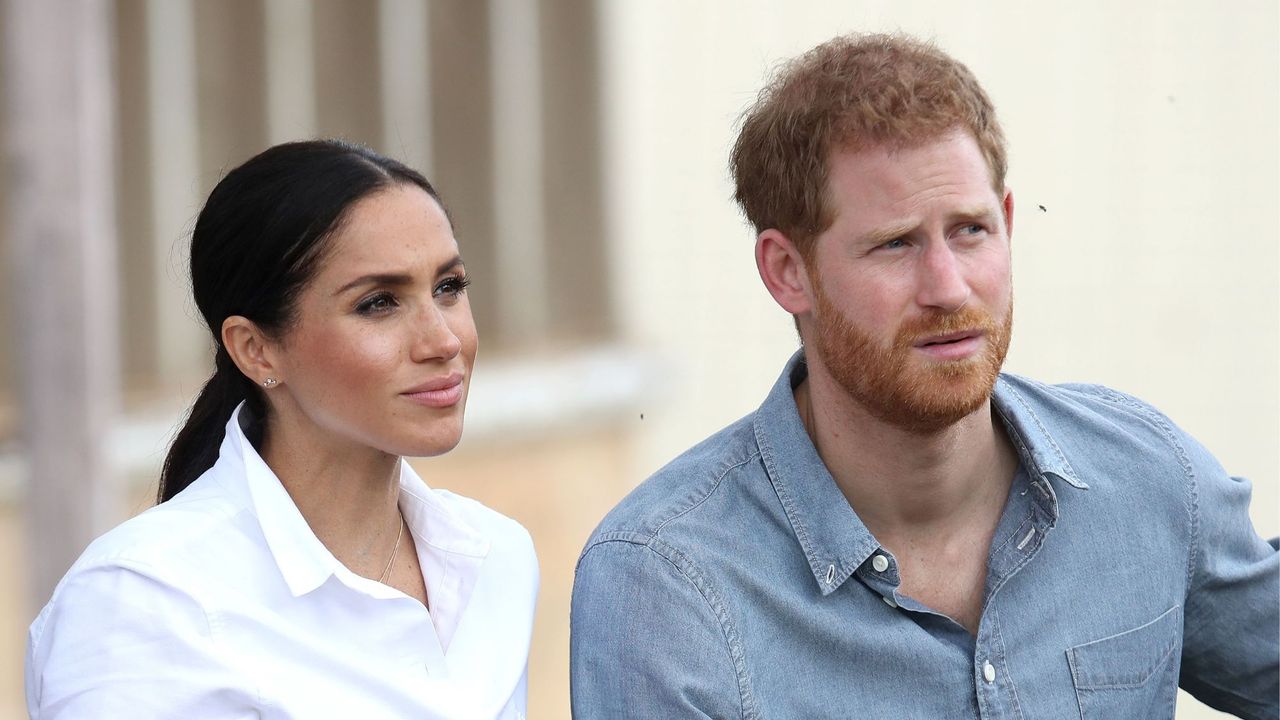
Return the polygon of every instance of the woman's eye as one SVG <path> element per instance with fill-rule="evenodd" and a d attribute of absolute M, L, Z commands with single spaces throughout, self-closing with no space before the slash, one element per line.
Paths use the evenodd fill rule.
<path fill-rule="evenodd" d="M 393 296 L 389 294 L 383 293 L 368 298 L 360 302 L 356 308 L 358 313 L 364 315 L 373 315 L 385 313 L 395 308 L 398 304 Z"/>
<path fill-rule="evenodd" d="M 436 287 L 433 294 L 437 297 L 442 297 L 446 299 L 455 299 L 464 292 L 471 282 L 468 278 L 460 276 L 452 276 L 442 280 Z"/>

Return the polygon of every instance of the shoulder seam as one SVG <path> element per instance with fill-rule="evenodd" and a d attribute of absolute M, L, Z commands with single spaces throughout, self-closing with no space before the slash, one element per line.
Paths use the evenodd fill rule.
<path fill-rule="evenodd" d="M 1124 406 L 1142 417 L 1153 425 L 1173 450 L 1176 457 L 1183 470 L 1186 482 L 1184 503 L 1188 518 L 1189 539 L 1185 575 L 1185 587 L 1189 591 L 1193 583 L 1200 540 L 1198 484 L 1196 474 L 1185 449 L 1179 441 L 1171 421 L 1146 403 L 1116 390 L 1099 385 L 1095 386 L 1099 391 L 1098 396 L 1102 399 Z"/>
<path fill-rule="evenodd" d="M 176 585 L 168 579 L 162 578 L 159 569 L 148 564 L 132 559 L 116 558 L 108 564 L 96 564 L 89 569 L 95 569 L 113 567 L 131 571 L 178 590 Z M 216 611 L 211 610 L 205 603 L 198 600 L 184 590 L 183 594 L 190 598 L 199 609 L 205 621 L 210 642 L 216 644 L 219 639 L 219 630 L 221 626 L 221 620 L 217 616 Z"/>
<path fill-rule="evenodd" d="M 657 537 L 666 525 L 693 511 L 706 501 L 717 489 L 727 475 L 735 469 L 753 461 L 760 454 L 757 450 L 748 454 L 745 458 L 724 467 L 715 478 L 711 485 L 701 497 L 687 507 L 675 513 L 657 525 L 652 532 L 653 537 Z"/>
<path fill-rule="evenodd" d="M 581 554 L 579 564 L 590 551 L 609 543 L 618 542 L 641 547 L 667 562 L 696 590 L 716 620 L 734 669 L 739 691 L 740 712 L 742 720 L 758 720 L 759 716 L 756 709 L 740 638 L 732 621 L 718 594 L 694 562 L 677 548 L 654 535 L 646 536 L 638 533 L 616 532 L 597 539 Z"/>
<path fill-rule="evenodd" d="M 687 506 L 673 512 L 655 525 L 651 530 L 612 529 L 601 532 L 599 526 L 588 539 L 578 558 L 577 566 L 589 550 L 602 542 L 621 541 L 644 545 L 654 538 L 669 524 L 696 509 L 712 496 L 726 476 L 735 469 L 755 460 L 760 454 L 758 450 L 752 452 L 745 458 L 732 462 L 720 469 L 707 489 Z M 607 525 L 607 520 L 600 525 Z"/>

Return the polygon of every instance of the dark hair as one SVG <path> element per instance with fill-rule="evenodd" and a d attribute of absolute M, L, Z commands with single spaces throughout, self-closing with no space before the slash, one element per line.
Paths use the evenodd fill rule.
<path fill-rule="evenodd" d="M 194 300 L 213 337 L 215 370 L 193 404 L 183 427 L 177 432 L 163 465 L 157 499 L 164 503 L 193 482 L 216 461 L 225 426 L 235 407 L 244 400 L 258 417 L 265 417 L 264 399 L 258 386 L 239 371 L 222 343 L 221 330 L 225 318 L 238 315 L 251 320 L 266 333 L 279 336 L 294 320 L 296 297 L 314 275 L 326 251 L 329 239 L 355 202 L 398 183 L 418 186 L 440 204 L 439 194 L 420 173 L 363 147 L 331 139 L 281 144 L 270 148 L 229 172 L 214 188 L 196 221 L 191 243 L 190 264 Z"/>
<path fill-rule="evenodd" d="M 837 37 L 784 64 L 744 115 L 743 125 L 731 153 L 730 166 L 736 185 L 735 198 L 758 233 L 771 228 L 782 230 L 805 255 L 812 250 L 812 240 L 828 228 L 834 219 L 826 194 L 831 152 L 838 150 L 858 150 L 884 142 L 903 148 L 935 139 L 956 128 L 971 132 L 990 168 L 992 185 L 998 195 L 1003 195 L 1007 161 L 1005 140 L 990 100 L 968 68 L 931 44 L 900 34 L 868 34 Z"/>

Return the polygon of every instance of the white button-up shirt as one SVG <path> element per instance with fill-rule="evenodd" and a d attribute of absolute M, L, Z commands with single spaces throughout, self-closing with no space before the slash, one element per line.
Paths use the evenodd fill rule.
<path fill-rule="evenodd" d="M 466 498 L 427 486 L 405 462 L 401 464 L 400 507 L 414 538 L 430 601 L 430 611 L 402 592 L 350 572 L 317 539 L 277 478 L 248 441 L 238 421 L 243 405 L 229 421 L 217 464 L 176 497 L 120 525 L 91 544 L 54 591 L 53 597 L 31 626 L 26 661 L 26 694 L 29 713 L 35 719 L 105 717 L 152 718 L 525 718 L 528 655 L 539 572 L 530 536 L 518 523 Z"/>

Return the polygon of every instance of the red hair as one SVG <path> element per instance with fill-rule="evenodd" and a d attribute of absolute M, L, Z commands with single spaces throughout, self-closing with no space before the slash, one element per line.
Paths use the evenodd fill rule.
<path fill-rule="evenodd" d="M 731 153 L 730 167 L 736 184 L 735 198 L 758 233 L 773 227 L 787 235 L 807 255 L 815 237 L 829 227 L 834 218 L 825 199 L 830 157 L 835 150 L 857 150 L 886 142 L 896 147 L 911 147 L 959 128 L 972 133 L 990 169 L 993 188 L 1003 195 L 1007 163 L 1005 141 L 990 100 L 969 69 L 931 44 L 902 35 L 870 34 L 837 37 L 784 64 L 744 115 L 742 127 Z"/>

